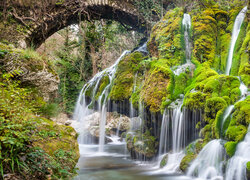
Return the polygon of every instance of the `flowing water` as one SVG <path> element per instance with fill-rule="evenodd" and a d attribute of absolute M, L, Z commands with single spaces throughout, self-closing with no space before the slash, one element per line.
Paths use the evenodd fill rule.
<path fill-rule="evenodd" d="M 201 151 L 188 169 L 187 175 L 190 176 L 196 176 L 202 179 L 223 179 L 223 165 L 225 157 L 224 148 L 220 139 L 216 139 L 209 142 Z"/>
<path fill-rule="evenodd" d="M 250 125 L 248 128 L 248 132 L 245 137 L 244 141 L 240 142 L 237 146 L 237 148 L 234 156 L 229 160 L 228 165 L 226 171 L 226 180 L 247 180 L 246 173 L 246 163 L 250 161 Z"/>
<path fill-rule="evenodd" d="M 186 63 L 175 68 L 177 69 L 173 70 L 174 74 L 178 76 L 179 75 L 183 72 L 188 68 L 190 69 L 194 68 L 194 66 L 191 62 L 191 44 L 189 39 L 189 35 L 191 26 L 191 19 L 190 15 L 185 13 L 183 17 L 182 24 L 184 31 L 185 50 L 185 53 Z"/>
<path fill-rule="evenodd" d="M 211 140 L 201 151 L 188 169 L 187 176 L 180 175 L 179 170 L 179 166 L 182 159 L 185 156 L 184 149 L 190 142 L 198 138 L 198 131 L 195 126 L 202 119 L 200 111 L 190 112 L 182 109 L 183 99 L 176 102 L 178 105 L 164 111 L 161 125 L 158 162 L 146 162 L 144 157 L 139 155 L 137 162 L 130 159 L 126 147 L 126 142 L 119 137 L 119 126 L 118 124 L 116 135 L 106 136 L 105 131 L 108 97 L 112 84 L 118 63 L 129 52 L 125 51 L 113 66 L 95 75 L 83 88 L 80 93 L 74 113 L 74 118 L 77 122 L 75 126 L 76 130 L 80 133 L 79 139 L 80 153 L 81 156 L 77 165 L 79 174 L 75 179 L 83 180 L 87 179 L 100 180 L 114 179 L 125 180 L 141 179 L 146 180 L 177 180 L 202 179 L 214 179 L 218 180 L 223 179 L 225 163 L 225 152 L 222 139 Z M 243 142 L 239 143 L 234 157 L 231 158 L 226 169 L 226 180 L 231 180 L 238 179 L 247 180 L 246 173 L 246 164 L 250 159 L 250 133 L 248 129 L 248 133 Z M 191 47 L 189 37 L 191 23 L 191 19 L 190 15 L 184 14 L 182 24 L 184 32 L 186 63 L 178 67 L 173 70 L 174 74 L 178 76 L 188 68 L 195 68 L 191 61 Z M 130 133 L 143 132 L 144 122 L 146 114 L 143 102 L 139 102 L 138 112 L 134 109 L 130 98 L 129 113 L 131 120 Z M 89 108 L 97 105 L 99 113 L 99 144 L 93 144 L 93 141 L 87 134 L 86 128 L 89 123 L 88 118 L 95 112 Z M 247 8 L 246 6 L 237 16 L 234 25 L 228 60 L 226 70 L 226 74 L 230 73 L 234 48 Z M 101 80 L 104 75 L 108 75 L 109 83 L 99 97 L 97 101 L 94 100 Z M 240 85 L 241 97 L 240 101 L 244 100 L 249 91 L 242 81 Z M 225 110 L 223 118 L 222 125 L 232 113 L 235 105 L 231 105 Z M 145 54 L 148 53 L 147 48 L 147 42 L 136 50 Z M 90 103 L 85 94 L 92 87 L 92 100 Z M 167 157 L 166 167 L 159 168 L 162 157 Z M 134 77 L 133 93 L 137 87 L 137 73 Z M 105 143 L 106 139 L 112 140 L 108 143 Z M 152 128 L 156 131 L 155 127 Z"/>
<path fill-rule="evenodd" d="M 230 71 L 231 69 L 233 56 L 235 44 L 237 40 L 240 30 L 242 24 L 244 20 L 246 12 L 247 12 L 247 7 L 244 7 L 237 16 L 234 23 L 232 35 L 230 47 L 229 52 L 227 63 L 225 74 L 228 75 L 230 74 Z"/>
<path fill-rule="evenodd" d="M 86 129 L 87 122 L 89 117 L 88 115 L 93 113 L 94 111 L 89 108 L 90 105 L 94 106 L 95 102 L 95 97 L 97 89 L 101 80 L 104 75 L 108 75 L 109 81 L 109 83 L 103 91 L 98 100 L 98 109 L 101 115 L 99 125 L 100 128 L 99 133 L 99 152 L 103 152 L 104 148 L 105 136 L 105 130 L 106 118 L 108 94 L 109 93 L 112 82 L 113 81 L 117 66 L 119 62 L 123 57 L 129 53 L 129 51 L 124 51 L 122 54 L 112 66 L 98 73 L 86 84 L 85 85 L 81 91 L 78 99 L 77 102 L 74 114 L 74 118 L 78 123 L 75 124 L 77 125 L 73 125 L 77 131 L 78 132 L 80 133 L 79 140 L 79 144 L 90 144 L 92 143 L 90 138 L 87 134 Z M 87 103 L 85 94 L 89 88 L 93 87 L 94 86 L 92 93 L 92 101 L 89 103 Z"/>

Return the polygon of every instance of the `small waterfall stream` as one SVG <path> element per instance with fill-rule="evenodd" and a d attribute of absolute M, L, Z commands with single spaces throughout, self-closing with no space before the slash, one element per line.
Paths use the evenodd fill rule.
<path fill-rule="evenodd" d="M 232 66 L 232 62 L 234 50 L 235 45 L 240 31 L 241 26 L 244 20 L 246 12 L 247 12 L 247 7 L 244 7 L 237 16 L 234 23 L 232 35 L 230 49 L 229 48 L 229 53 L 227 63 L 225 74 L 228 75 L 230 74 L 231 66 Z"/>
<path fill-rule="evenodd" d="M 183 72 L 188 68 L 193 68 L 194 66 L 191 61 L 191 44 L 189 39 L 189 35 L 191 26 L 191 19 L 190 15 L 185 13 L 183 17 L 182 24 L 182 26 L 184 30 L 184 34 L 185 48 L 185 55 L 186 63 L 179 66 L 174 70 L 173 69 L 174 74 L 178 76 L 179 75 Z"/>
<path fill-rule="evenodd" d="M 84 86 L 80 93 L 76 106 L 74 114 L 74 120 L 78 121 L 79 123 L 76 128 L 79 133 L 80 131 L 79 142 L 81 144 L 92 144 L 92 140 L 86 135 L 86 128 L 88 116 L 94 112 L 93 110 L 89 108 L 90 105 L 94 106 L 95 102 L 95 97 L 97 89 L 101 80 L 104 75 L 107 75 L 109 79 L 109 83 L 105 88 L 99 97 L 97 102 L 98 104 L 98 111 L 100 112 L 101 118 L 100 116 L 99 129 L 100 127 L 99 134 L 99 152 L 103 152 L 104 151 L 105 137 L 105 130 L 106 118 L 107 108 L 108 94 L 110 90 L 113 81 L 117 66 L 119 62 L 123 57 L 129 53 L 129 51 L 124 51 L 122 54 L 112 66 L 98 73 L 86 84 Z M 85 95 L 88 89 L 88 88 L 92 87 L 94 86 L 92 93 L 92 98 L 90 103 L 87 103 L 86 99 L 86 95 Z"/>
<path fill-rule="evenodd" d="M 178 170 L 180 162 L 184 156 L 184 154 L 182 150 L 185 145 L 185 125 L 183 113 L 181 110 L 182 104 L 183 106 L 183 102 L 182 100 L 174 110 L 173 108 L 172 118 L 170 118 L 169 113 L 171 113 L 171 111 L 165 111 L 164 115 L 163 115 L 161 135 L 160 139 L 159 154 L 160 155 L 167 152 L 167 145 L 169 145 L 169 139 L 172 138 L 172 146 L 170 147 L 172 150 L 171 152 L 167 154 L 168 158 L 167 157 L 168 160 L 165 167 L 164 166 L 164 170 L 170 172 L 174 172 Z M 169 130 L 169 126 L 171 126 L 172 131 L 170 133 Z"/>
<path fill-rule="evenodd" d="M 190 176 L 196 176 L 203 179 L 223 179 L 222 174 L 223 176 L 223 162 L 225 158 L 224 155 L 224 148 L 220 139 L 217 139 L 210 141 L 202 150 L 197 157 L 192 163 L 188 170 L 187 175 Z"/>
<path fill-rule="evenodd" d="M 244 141 L 240 142 L 237 146 L 237 148 L 235 154 L 229 161 L 226 171 L 226 180 L 247 180 L 246 173 L 246 163 L 250 161 L 250 125 L 248 128 L 248 132 L 245 137 Z"/>

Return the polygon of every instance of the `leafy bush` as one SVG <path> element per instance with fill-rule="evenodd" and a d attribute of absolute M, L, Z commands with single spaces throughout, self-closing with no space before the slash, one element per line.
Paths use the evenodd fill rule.
<path fill-rule="evenodd" d="M 33 141 L 37 141 L 40 139 L 56 136 L 58 132 L 42 130 L 41 126 L 45 123 L 42 118 L 35 116 L 36 110 L 36 103 L 31 94 L 32 92 L 27 89 L 19 87 L 19 82 L 11 80 L 12 74 L 4 74 L 0 79 L 0 169 L 1 177 L 8 173 L 15 174 L 26 179 L 48 179 L 49 177 L 56 179 L 65 178 L 72 175 L 72 165 L 74 160 L 72 155 L 69 154 L 73 152 L 66 152 L 62 150 L 58 151 L 54 156 L 49 155 L 39 148 L 33 147 Z M 55 105 L 49 105 L 46 107 L 55 107 Z M 50 116 L 52 111 L 49 111 Z"/>

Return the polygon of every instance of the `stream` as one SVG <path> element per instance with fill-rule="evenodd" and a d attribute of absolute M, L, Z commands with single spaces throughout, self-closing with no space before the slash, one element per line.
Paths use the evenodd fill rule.
<path fill-rule="evenodd" d="M 79 160 L 77 165 L 78 171 L 78 176 L 75 177 L 74 180 L 107 180 L 111 179 L 128 180 L 134 180 L 132 179 L 141 180 L 188 180 L 191 179 L 182 175 L 174 174 L 165 174 L 156 170 L 160 170 L 152 163 L 148 164 L 146 162 L 142 162 L 131 160 L 129 156 L 125 151 L 126 143 L 116 144 L 111 144 L 104 145 L 104 152 L 98 152 L 98 145 L 79 145 L 81 156 Z"/>

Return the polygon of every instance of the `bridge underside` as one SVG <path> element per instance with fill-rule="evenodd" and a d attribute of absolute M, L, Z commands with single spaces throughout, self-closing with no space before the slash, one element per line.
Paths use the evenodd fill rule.
<path fill-rule="evenodd" d="M 59 14 L 57 16 L 50 20 L 44 22 L 39 26 L 33 30 L 32 34 L 26 39 L 26 42 L 31 43 L 37 47 L 42 43 L 50 36 L 56 32 L 70 25 L 79 23 L 80 20 L 93 20 L 108 19 L 117 21 L 127 26 L 133 30 L 143 33 L 146 32 L 146 24 L 135 15 L 122 11 L 118 9 L 115 9 L 109 6 L 91 6 L 86 9 L 86 11 L 81 13 L 80 17 L 78 13 L 67 12 Z"/>
<path fill-rule="evenodd" d="M 47 1 L 54 1 L 56 2 L 51 2 L 44 5 L 42 0 L 40 5 L 36 4 L 30 0 L 30 3 L 34 4 L 32 6 L 26 3 L 21 3 L 13 1 L 0 4 L 0 9 L 7 14 L 11 16 L 18 25 L 8 29 L 0 26 L 0 39 L 6 39 L 11 42 L 15 39 L 20 42 L 26 46 L 32 46 L 36 48 L 40 46 L 47 38 L 56 32 L 72 24 L 76 24 L 80 21 L 87 20 L 93 20 L 108 19 L 117 21 L 130 28 L 133 30 L 140 32 L 145 33 L 147 28 L 147 23 L 143 18 L 139 16 L 132 4 L 129 4 L 129 0 L 112 0 L 112 3 L 113 4 L 108 4 L 111 0 L 64 0 L 59 2 L 64 2 L 59 4 L 54 0 L 44 0 Z M 8 16 L 0 16 L 0 20 L 2 20 L 8 24 Z M 11 34 L 14 37 L 10 38 L 4 38 Z M 10 25 L 7 26 L 11 27 Z"/>

